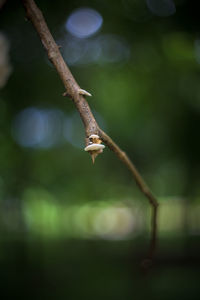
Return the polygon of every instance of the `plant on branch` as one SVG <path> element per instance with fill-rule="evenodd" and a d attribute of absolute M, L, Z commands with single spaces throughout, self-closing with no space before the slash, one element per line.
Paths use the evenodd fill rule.
<path fill-rule="evenodd" d="M 92 158 L 93 162 L 98 154 L 102 153 L 105 146 L 101 144 L 103 142 L 109 149 L 115 153 L 117 157 L 121 160 L 130 171 L 135 180 L 136 183 L 141 191 L 147 198 L 152 208 L 151 233 L 150 249 L 148 255 L 148 259 L 152 259 L 155 249 L 157 234 L 157 215 L 158 203 L 156 199 L 138 171 L 125 152 L 121 150 L 119 146 L 99 127 L 86 100 L 85 96 L 91 96 L 91 94 L 80 88 L 69 69 L 62 56 L 56 43 L 49 30 L 42 13 L 33 0 L 22 0 L 24 6 L 26 10 L 27 18 L 31 21 L 37 32 L 44 47 L 47 52 L 49 60 L 51 61 L 61 79 L 66 90 L 63 94 L 63 96 L 67 96 L 72 99 L 79 113 L 84 125 L 85 131 L 85 145 L 86 143 L 85 151 L 89 152 Z"/>

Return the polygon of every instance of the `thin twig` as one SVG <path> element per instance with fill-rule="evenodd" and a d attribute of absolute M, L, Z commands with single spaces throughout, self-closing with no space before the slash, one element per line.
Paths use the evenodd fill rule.
<path fill-rule="evenodd" d="M 157 215 L 158 203 L 156 199 L 138 171 L 135 166 L 124 151 L 122 151 L 118 145 L 103 131 L 100 128 L 98 133 L 101 138 L 105 144 L 109 147 L 126 166 L 130 171 L 132 174 L 134 178 L 136 183 L 141 191 L 147 198 L 149 202 L 152 207 L 151 230 L 151 237 L 149 250 L 147 259 L 144 260 L 143 264 L 144 268 L 148 267 L 150 265 L 154 255 L 156 247 L 157 233 Z"/>
<path fill-rule="evenodd" d="M 155 245 L 157 236 L 157 211 L 158 203 L 156 199 L 150 190 L 140 174 L 134 165 L 128 157 L 110 137 L 106 133 L 101 130 L 96 121 L 84 96 L 80 91 L 83 91 L 79 86 L 66 64 L 55 41 L 52 36 L 49 30 L 42 13 L 33 0 L 22 0 L 24 7 L 25 7 L 28 19 L 30 19 L 34 26 L 40 38 L 43 45 L 47 52 L 49 60 L 50 60 L 56 69 L 65 87 L 66 91 L 63 95 L 70 97 L 74 103 L 79 113 L 84 125 L 85 129 L 86 141 L 87 146 L 89 142 L 89 136 L 93 134 L 97 134 L 102 140 L 117 156 L 126 166 L 131 172 L 141 192 L 145 195 L 149 202 L 152 207 L 152 224 L 151 243 L 149 255 L 149 259 L 151 259 L 155 250 Z"/>

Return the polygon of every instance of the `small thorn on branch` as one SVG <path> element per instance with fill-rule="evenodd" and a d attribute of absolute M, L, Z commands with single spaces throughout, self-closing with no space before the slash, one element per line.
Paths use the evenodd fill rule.
<path fill-rule="evenodd" d="M 80 95 L 89 96 L 91 97 L 92 95 L 90 93 L 83 89 L 78 89 L 78 92 Z"/>
<path fill-rule="evenodd" d="M 72 98 L 72 97 L 66 90 L 62 95 L 63 97 L 67 97 Z"/>
<path fill-rule="evenodd" d="M 91 157 L 93 165 L 95 162 L 95 160 L 98 154 L 96 153 L 91 153 Z"/>

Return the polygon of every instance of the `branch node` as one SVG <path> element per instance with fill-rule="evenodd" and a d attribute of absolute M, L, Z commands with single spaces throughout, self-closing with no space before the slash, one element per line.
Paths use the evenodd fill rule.
<path fill-rule="evenodd" d="M 72 98 L 72 97 L 66 90 L 62 95 L 63 97 L 67 97 Z"/>
<path fill-rule="evenodd" d="M 89 136 L 89 143 L 85 148 L 84 150 L 88 152 L 91 156 L 93 164 L 94 164 L 95 160 L 96 157 L 104 151 L 102 150 L 106 147 L 100 143 L 102 143 L 102 141 L 99 137 L 98 135 L 94 134 L 93 134 Z"/>

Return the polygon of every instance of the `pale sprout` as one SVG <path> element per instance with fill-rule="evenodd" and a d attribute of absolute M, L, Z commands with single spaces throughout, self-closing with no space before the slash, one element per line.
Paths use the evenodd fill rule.
<path fill-rule="evenodd" d="M 80 89 L 79 88 L 78 93 L 85 96 L 91 96 L 89 97 L 93 96 L 88 92 L 86 90 Z"/>

